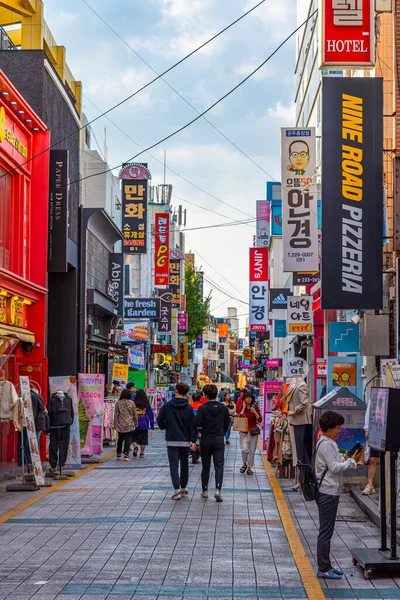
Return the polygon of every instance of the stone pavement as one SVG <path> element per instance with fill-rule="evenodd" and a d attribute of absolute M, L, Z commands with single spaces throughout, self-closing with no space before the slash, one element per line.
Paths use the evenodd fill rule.
<path fill-rule="evenodd" d="M 288 599 L 306 598 L 307 594 L 283 528 L 276 502 L 259 453 L 256 462 L 256 474 L 253 478 L 239 474 L 241 460 L 237 434 L 233 434 L 231 446 L 227 447 L 227 460 L 224 484 L 224 503 L 218 505 L 212 497 L 207 501 L 200 498 L 200 464 L 191 467 L 190 496 L 175 503 L 170 498 L 172 492 L 163 433 L 152 437 L 145 458 L 125 463 L 112 458 L 89 472 L 52 491 L 0 525 L 0 600 L 104 600 L 113 598 L 147 600 L 167 597 L 173 600 L 209 598 Z M 359 571 L 351 565 L 348 548 L 353 542 L 377 544 L 376 528 L 368 523 L 340 522 L 334 540 L 335 559 L 347 571 L 344 582 L 326 588 L 327 598 L 400 598 L 400 589 L 396 580 L 388 579 L 366 582 Z M 290 504 L 305 548 L 313 564 L 316 538 L 315 506 L 303 502 L 299 494 L 289 489 L 283 494 Z M 341 510 L 359 516 L 352 500 L 346 499 Z M 27 495 L 10 494 L 8 505 L 21 502 Z M 314 600 L 324 595 L 308 594 Z"/>

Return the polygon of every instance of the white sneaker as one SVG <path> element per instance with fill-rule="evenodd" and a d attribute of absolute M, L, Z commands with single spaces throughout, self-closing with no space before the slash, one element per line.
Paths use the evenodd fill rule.
<path fill-rule="evenodd" d="M 216 490 L 214 496 L 216 501 L 219 502 L 223 502 L 223 498 L 221 492 L 221 490 Z"/>
<path fill-rule="evenodd" d="M 367 484 L 363 491 L 362 492 L 363 495 L 371 495 L 376 493 L 376 491 L 374 487 L 368 484 Z"/>
<path fill-rule="evenodd" d="M 209 495 L 208 491 L 206 490 L 205 490 L 201 492 L 201 497 L 205 499 L 208 499 Z"/>
<path fill-rule="evenodd" d="M 180 500 L 182 497 L 180 490 L 176 490 L 172 497 L 170 498 L 173 500 Z"/>
<path fill-rule="evenodd" d="M 189 492 L 187 488 L 181 488 L 180 491 L 182 497 L 190 495 L 189 494 Z"/>

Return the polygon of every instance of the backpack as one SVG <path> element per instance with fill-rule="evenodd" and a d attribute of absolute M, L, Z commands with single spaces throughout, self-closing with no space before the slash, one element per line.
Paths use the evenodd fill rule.
<path fill-rule="evenodd" d="M 328 471 L 328 467 L 323 473 L 319 483 L 315 471 L 315 460 L 317 451 L 321 442 L 319 442 L 312 458 L 311 464 L 298 464 L 299 470 L 299 481 L 303 496 L 306 501 L 313 501 L 317 500 L 322 483 Z"/>

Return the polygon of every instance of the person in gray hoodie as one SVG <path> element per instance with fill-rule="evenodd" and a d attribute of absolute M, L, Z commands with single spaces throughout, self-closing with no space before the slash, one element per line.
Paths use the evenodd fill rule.
<path fill-rule="evenodd" d="M 317 444 L 315 462 L 316 479 L 320 482 L 319 493 L 316 500 L 318 506 L 320 527 L 317 545 L 317 561 L 318 567 L 317 576 L 326 579 L 341 579 L 343 572 L 332 567 L 330 557 L 330 545 L 334 530 L 343 480 L 344 471 L 357 468 L 356 456 L 346 460 L 340 452 L 336 442 L 344 421 L 343 416 L 333 411 L 327 411 L 320 417 L 320 427 L 322 435 Z"/>

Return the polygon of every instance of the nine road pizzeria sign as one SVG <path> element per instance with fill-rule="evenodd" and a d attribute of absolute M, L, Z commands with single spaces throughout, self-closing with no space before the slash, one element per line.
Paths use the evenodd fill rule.
<path fill-rule="evenodd" d="M 321 44 L 321 69 L 340 68 L 372 68 L 375 64 L 375 17 L 374 0 L 322 0 L 320 12 L 322 37 Z"/>

